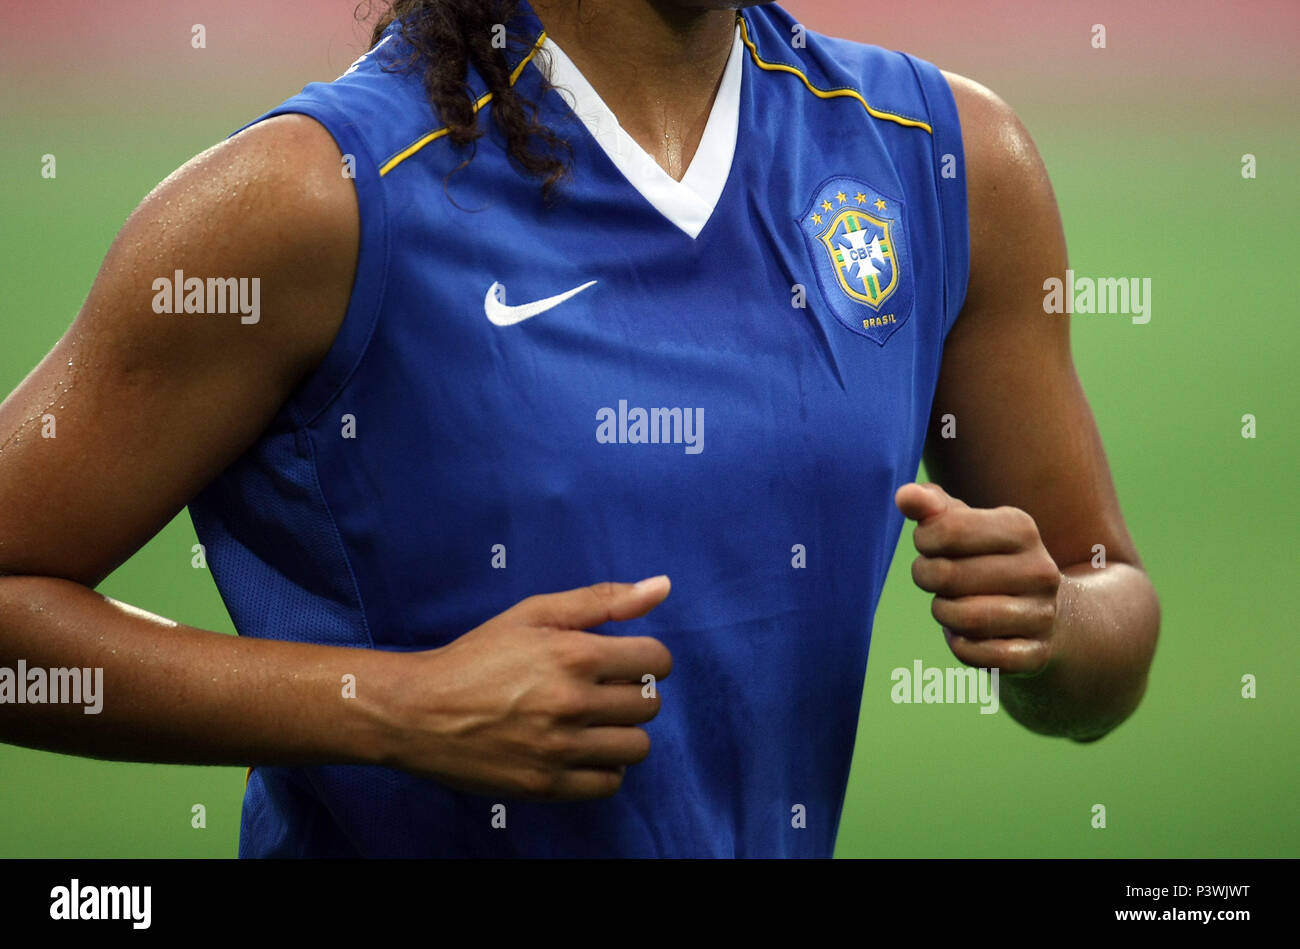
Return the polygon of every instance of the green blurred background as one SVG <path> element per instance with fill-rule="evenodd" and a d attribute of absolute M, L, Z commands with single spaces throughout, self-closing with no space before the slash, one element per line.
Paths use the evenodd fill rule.
<path fill-rule="evenodd" d="M 1030 734 L 1003 713 L 984 717 L 971 705 L 895 705 L 889 698 L 892 668 L 955 665 L 910 574 L 910 529 L 905 530 L 879 610 L 836 856 L 1023 856 L 1228 857 L 1300 855 L 1297 785 L 1297 614 L 1297 386 L 1291 375 L 1300 337 L 1295 300 L 1298 118 L 1294 38 L 1300 34 L 1300 4 L 1263 2 L 1234 3 L 1230 17 L 1212 2 L 966 2 L 955 12 L 936 0 L 904 4 L 888 15 L 859 2 L 804 1 L 786 4 L 809 28 L 912 52 L 990 85 L 1016 108 L 1045 157 L 1066 225 L 1073 267 L 1080 276 L 1151 277 L 1153 309 L 1147 326 L 1120 316 L 1074 316 L 1075 359 L 1101 429 L 1128 524 L 1163 601 L 1163 630 L 1147 697 L 1134 717 L 1101 742 L 1085 746 Z M 285 0 L 268 10 L 250 0 L 214 4 L 155 0 L 98 5 L 59 0 L 0 11 L 0 390 L 10 391 L 54 343 L 74 316 L 118 227 L 144 194 L 181 163 L 312 80 L 334 78 L 367 46 L 349 0 Z M 99 762 L 0 745 L 0 857 L 234 856 L 244 770 Z M 190 568 L 194 531 L 184 513 L 101 586 L 101 592 L 187 624 L 234 633 L 208 572 Z M 57 179 L 40 177 L 41 155 L 57 156 Z M 1242 155 L 1256 155 L 1258 179 L 1242 179 Z M 1258 677 L 1258 698 L 1241 698 L 1241 677 Z M 1106 805 L 1107 829 L 1091 828 L 1091 807 Z M 191 828 L 191 806 L 206 806 L 207 829 Z M 207 28 L 207 49 L 189 45 L 195 23 Z M 1257 417 L 1258 438 L 1240 436 L 1245 413 Z M 1092 48 L 1095 23 L 1106 27 L 1106 49 Z"/>

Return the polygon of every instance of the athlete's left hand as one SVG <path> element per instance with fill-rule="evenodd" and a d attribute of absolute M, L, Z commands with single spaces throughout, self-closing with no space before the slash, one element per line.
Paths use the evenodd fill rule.
<path fill-rule="evenodd" d="M 935 595 L 931 610 L 955 656 L 967 665 L 1000 670 L 1002 674 L 1035 675 L 1051 661 L 1061 572 L 1044 545 L 1033 517 L 1020 509 L 1006 506 L 990 509 L 973 508 L 946 493 L 938 484 L 908 483 L 896 491 L 895 502 L 904 515 L 918 522 L 913 539 L 920 556 L 912 564 L 913 581 L 922 589 Z"/>

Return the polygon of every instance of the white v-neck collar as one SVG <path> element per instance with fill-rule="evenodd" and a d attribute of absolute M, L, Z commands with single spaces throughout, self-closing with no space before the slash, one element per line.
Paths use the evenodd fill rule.
<path fill-rule="evenodd" d="M 674 180 L 622 127 L 613 113 L 570 59 L 548 36 L 541 46 L 549 55 L 549 80 L 565 97 L 572 109 L 628 182 L 669 221 L 693 239 L 700 234 L 720 199 L 732 168 L 738 132 L 740 94 L 744 49 L 738 24 L 733 46 L 697 151 L 681 181 Z"/>

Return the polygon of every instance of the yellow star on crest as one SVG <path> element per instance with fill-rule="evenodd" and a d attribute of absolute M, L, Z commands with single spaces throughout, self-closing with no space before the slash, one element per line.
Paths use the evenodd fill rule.
<path fill-rule="evenodd" d="M 883 211 L 886 207 L 886 202 L 882 199 L 877 199 L 875 202 L 875 207 L 879 210 Z"/>
<path fill-rule="evenodd" d="M 833 210 L 833 205 L 827 200 L 822 201 L 822 208 L 828 212 Z"/>
<path fill-rule="evenodd" d="M 868 201 L 867 196 L 863 193 L 860 192 L 856 194 L 855 198 L 858 205 L 864 204 Z"/>
<path fill-rule="evenodd" d="M 816 224 L 820 225 L 822 222 L 822 215 L 814 213 L 812 216 L 812 221 Z"/>
<path fill-rule="evenodd" d="M 840 204 L 844 204 L 847 200 L 847 197 L 844 192 L 839 191 L 836 196 Z"/>

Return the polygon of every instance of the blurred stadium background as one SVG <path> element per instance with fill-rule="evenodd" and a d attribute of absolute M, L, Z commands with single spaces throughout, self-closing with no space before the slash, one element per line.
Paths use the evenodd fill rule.
<path fill-rule="evenodd" d="M 1296 806 L 1300 585 L 1296 581 L 1297 355 L 1297 62 L 1300 4 L 1251 0 L 1229 6 L 1207 0 L 1041 2 L 917 0 L 887 9 L 850 0 L 791 0 L 786 6 L 809 28 L 911 52 L 988 84 L 1016 108 L 1046 158 L 1066 224 L 1072 265 L 1080 276 L 1151 277 L 1153 310 L 1147 326 L 1116 316 L 1074 316 L 1076 360 L 1102 432 L 1126 516 L 1164 605 L 1163 633 L 1148 693 L 1136 716 L 1100 743 L 1082 746 L 1029 734 L 1003 713 L 983 717 L 971 706 L 895 705 L 889 699 L 891 669 L 952 662 L 924 595 L 910 585 L 911 531 L 905 531 L 877 618 L 855 755 L 839 836 L 837 856 L 1300 856 L 1300 821 Z M 350 0 L 222 0 L 128 0 L 103 4 L 50 0 L 40 4 L 6 4 L 0 12 L 0 389 L 7 394 L 48 350 L 74 316 L 118 227 L 141 198 L 178 165 L 311 81 L 333 79 L 368 45 Z M 233 856 L 236 846 L 244 770 L 97 762 L 0 745 L 0 856 Z M 184 513 L 100 587 L 107 594 L 194 626 L 234 632 L 208 573 L 190 568 L 193 527 Z M 40 178 L 41 155 L 57 156 L 57 180 Z M 1258 699 L 1241 698 L 1241 677 L 1258 676 Z M 1258 179 L 1242 179 L 1242 155 L 1257 156 Z M 191 26 L 206 26 L 207 49 L 191 49 Z M 1106 805 L 1108 828 L 1091 828 L 1091 807 Z M 207 829 L 191 828 L 191 806 L 207 807 Z M 1245 412 L 1258 418 L 1258 438 L 1240 436 Z M 1093 24 L 1106 26 L 1106 49 L 1091 46 Z"/>

